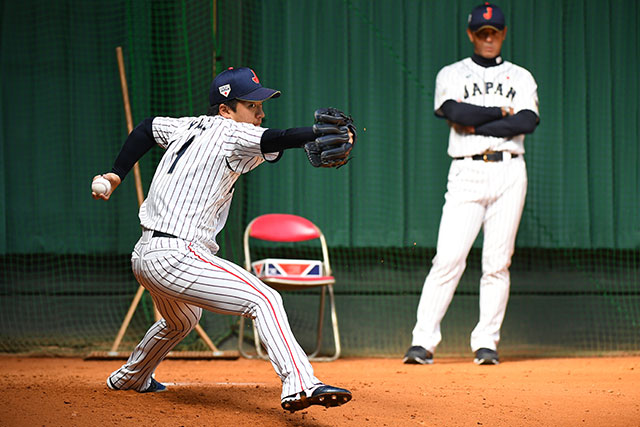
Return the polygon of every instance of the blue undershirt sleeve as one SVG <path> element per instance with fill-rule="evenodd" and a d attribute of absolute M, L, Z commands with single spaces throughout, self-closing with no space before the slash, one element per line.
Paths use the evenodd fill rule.
<path fill-rule="evenodd" d="M 522 110 L 516 114 L 475 127 L 475 134 L 480 135 L 499 137 L 512 137 L 521 134 L 528 134 L 534 131 L 539 122 L 539 119 L 535 112 L 528 110 Z"/>
<path fill-rule="evenodd" d="M 125 141 L 115 161 L 111 171 L 119 176 L 122 182 L 138 160 L 156 144 L 152 131 L 153 116 L 142 121 L 129 135 Z"/>
<path fill-rule="evenodd" d="M 276 152 L 291 148 L 299 148 L 307 142 L 314 140 L 316 136 L 313 131 L 313 127 L 302 127 L 300 128 L 291 128 L 283 130 L 279 129 L 267 129 L 263 134 L 260 143 L 262 152 L 265 153 Z"/>
<path fill-rule="evenodd" d="M 453 100 L 446 100 L 435 115 L 445 118 L 453 122 L 466 126 L 478 126 L 502 118 L 502 111 L 500 107 L 483 107 L 461 102 L 457 102 Z"/>
<path fill-rule="evenodd" d="M 282 158 L 283 150 L 293 148 L 300 148 L 307 142 L 314 140 L 316 137 L 312 127 L 302 127 L 300 128 L 291 128 L 283 130 L 279 129 L 267 129 L 262 135 L 260 143 L 262 153 L 272 153 L 279 152 L 278 156 L 272 160 L 266 160 L 273 164 Z"/>

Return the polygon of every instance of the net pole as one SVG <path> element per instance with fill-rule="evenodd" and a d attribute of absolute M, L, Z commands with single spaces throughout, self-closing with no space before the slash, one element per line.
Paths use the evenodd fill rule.
<path fill-rule="evenodd" d="M 118 46 L 116 50 L 118 64 L 121 84 L 125 114 L 127 123 L 128 135 L 133 131 L 133 123 L 129 99 L 128 90 L 123 58 L 122 47 Z M 144 200 L 144 195 L 142 187 L 140 170 L 138 161 L 136 162 L 133 167 L 138 206 L 140 207 Z"/>
<path fill-rule="evenodd" d="M 128 132 L 129 135 L 133 130 L 133 122 L 129 98 L 127 81 L 123 56 L 123 51 L 121 46 L 116 47 L 116 52 L 120 78 L 123 100 L 125 114 Z M 144 194 L 142 186 L 140 169 L 139 166 L 139 162 L 135 162 L 133 170 L 134 174 L 135 185 L 138 203 L 138 207 L 141 206 L 144 200 Z M 154 304 L 154 317 L 157 322 L 161 317 Z"/>
<path fill-rule="evenodd" d="M 110 350 L 109 354 L 117 354 L 117 350 L 132 318 L 136 308 L 140 301 L 144 291 L 144 287 L 140 286 L 139 287 L 120 328 L 120 329 L 114 341 Z"/>
<path fill-rule="evenodd" d="M 123 101 L 128 131 L 129 134 L 133 131 L 133 123 L 129 99 L 123 55 L 121 46 L 117 46 L 116 52 L 121 83 L 121 87 L 123 96 Z M 144 291 L 144 287 L 140 285 L 127 313 L 110 351 L 110 353 L 115 354 L 126 331 Z M 141 180 L 141 176 L 138 161 L 134 166 L 134 170 L 135 184 L 138 202 L 138 208 L 143 204 L 144 196 Z M 195 330 L 208 347 L 215 353 L 221 353 L 201 326 L 197 323 Z M 154 312 L 155 320 L 158 321 L 161 317 L 154 303 Z"/>

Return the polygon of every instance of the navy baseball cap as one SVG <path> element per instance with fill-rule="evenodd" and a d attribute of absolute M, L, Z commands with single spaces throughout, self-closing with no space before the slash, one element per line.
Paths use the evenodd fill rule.
<path fill-rule="evenodd" d="M 276 98 L 280 96 L 280 91 L 263 87 L 260 83 L 258 77 L 252 69 L 246 67 L 238 68 L 234 68 L 230 68 L 217 75 L 211 84 L 209 97 L 210 105 L 216 105 L 232 99 L 236 99 L 246 101 L 264 101 L 271 98 Z"/>
<path fill-rule="evenodd" d="M 503 13 L 500 8 L 496 5 L 486 2 L 485 4 L 475 7 L 468 16 L 468 27 L 473 33 L 487 27 L 500 31 L 505 28 L 505 18 Z"/>

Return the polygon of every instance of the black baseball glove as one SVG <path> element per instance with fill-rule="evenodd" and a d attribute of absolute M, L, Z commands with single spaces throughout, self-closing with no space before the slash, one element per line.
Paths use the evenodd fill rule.
<path fill-rule="evenodd" d="M 315 120 L 313 127 L 313 131 L 317 135 L 316 139 L 305 144 L 304 147 L 310 162 L 314 167 L 333 167 L 337 168 L 342 166 L 350 160 L 349 155 L 356 141 L 356 130 L 352 118 L 336 108 L 317 109 L 314 114 Z M 350 142 L 349 130 L 352 135 L 352 142 Z"/>

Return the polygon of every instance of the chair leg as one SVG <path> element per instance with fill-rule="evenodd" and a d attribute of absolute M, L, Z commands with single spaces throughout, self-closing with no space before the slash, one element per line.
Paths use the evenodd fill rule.
<path fill-rule="evenodd" d="M 341 354 L 341 347 L 339 331 L 337 315 L 335 302 L 335 298 L 332 285 L 328 285 L 329 290 L 331 311 L 332 326 L 334 335 L 335 351 L 334 355 L 329 360 L 335 360 L 339 358 Z"/>
<path fill-rule="evenodd" d="M 322 288 L 318 320 L 316 347 L 312 353 L 308 356 L 310 361 L 333 361 L 339 358 L 341 354 L 341 347 L 334 293 L 332 284 Z M 326 302 L 325 298 L 327 288 L 329 293 L 329 301 L 333 334 L 334 339 L 335 351 L 332 356 L 324 357 L 317 357 L 321 347 L 324 318 L 324 313 Z M 240 355 L 248 359 L 258 359 L 269 360 L 268 355 L 263 351 L 260 339 L 254 322 L 252 322 L 254 337 L 254 343 L 256 355 L 248 354 L 244 349 L 244 336 L 245 318 L 241 316 L 239 321 L 238 342 L 238 348 Z"/>
<path fill-rule="evenodd" d="M 322 286 L 321 295 L 320 299 L 318 316 L 317 333 L 316 346 L 314 350 L 308 357 L 311 359 L 315 358 L 319 352 L 322 344 L 322 334 L 324 322 L 325 300 L 326 290 L 326 286 Z"/>
<path fill-rule="evenodd" d="M 332 326 L 334 338 L 335 348 L 335 352 L 332 356 L 326 357 L 318 357 L 310 358 L 310 360 L 315 361 L 333 361 L 339 358 L 341 353 L 341 348 L 339 332 L 337 316 L 336 308 L 335 303 L 335 298 L 332 285 L 327 286 L 329 293 L 329 299 L 331 314 Z"/>

